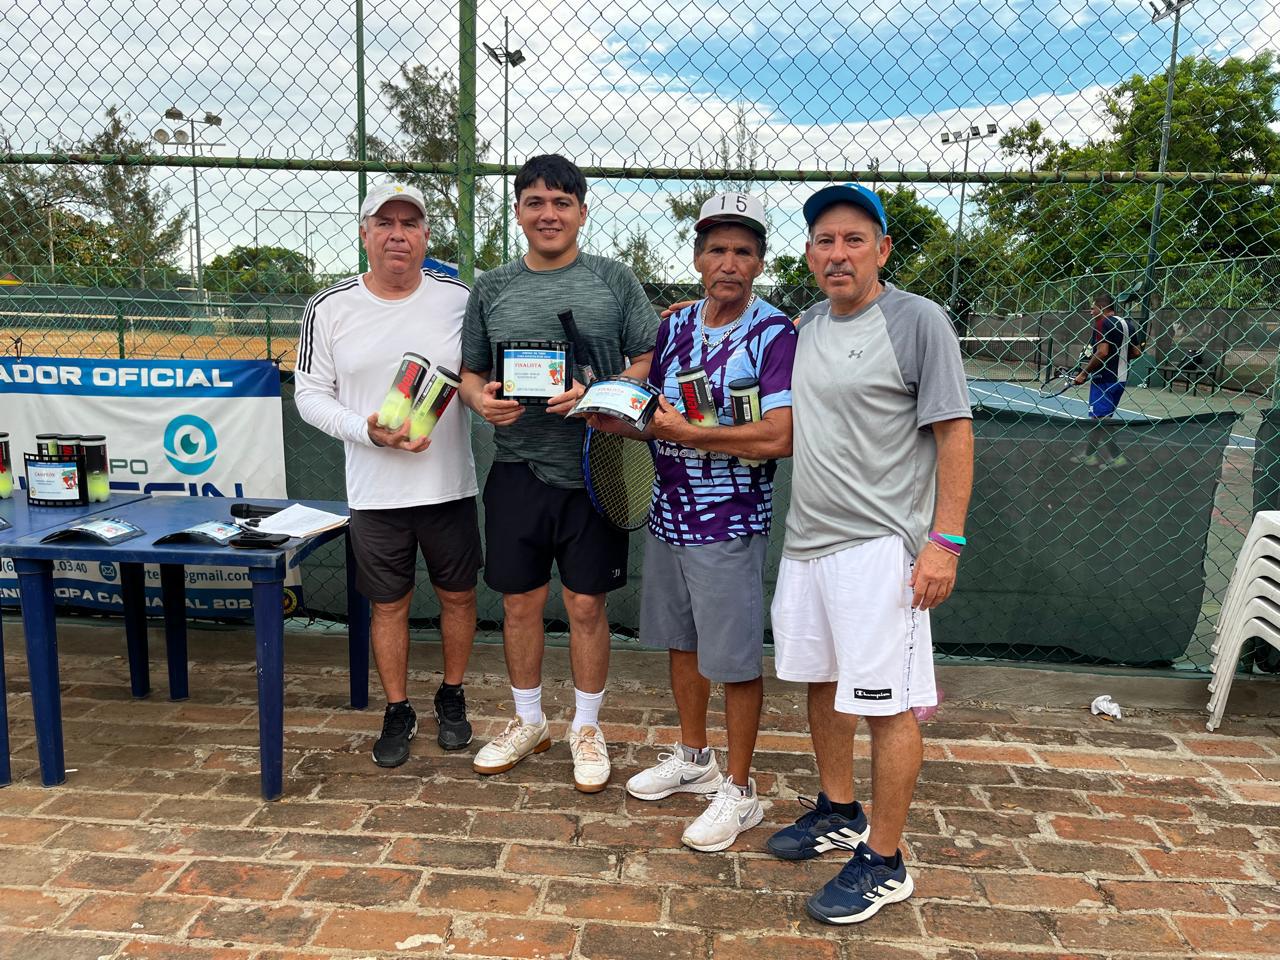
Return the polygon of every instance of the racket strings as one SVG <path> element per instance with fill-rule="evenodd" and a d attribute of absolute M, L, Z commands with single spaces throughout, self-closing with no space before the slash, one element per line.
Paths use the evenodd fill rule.
<path fill-rule="evenodd" d="M 615 525 L 628 529 L 636 529 L 646 520 L 652 500 L 655 471 L 652 455 L 645 443 L 631 440 L 615 435 L 597 433 L 587 451 L 592 486 L 601 512 Z"/>

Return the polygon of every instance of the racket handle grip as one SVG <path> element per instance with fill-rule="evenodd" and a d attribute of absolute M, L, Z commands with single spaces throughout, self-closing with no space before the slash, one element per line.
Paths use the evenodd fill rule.
<path fill-rule="evenodd" d="M 576 366 L 581 375 L 581 382 L 585 385 L 589 385 L 596 379 L 593 369 L 587 359 L 587 353 L 571 309 L 561 312 L 557 315 L 567 339 L 571 344 L 575 354 Z"/>

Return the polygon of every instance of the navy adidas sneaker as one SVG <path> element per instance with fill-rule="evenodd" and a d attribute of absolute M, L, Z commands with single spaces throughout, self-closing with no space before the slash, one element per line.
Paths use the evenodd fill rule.
<path fill-rule="evenodd" d="M 914 884 L 904 865 L 900 851 L 895 851 L 893 858 L 888 860 L 873 852 L 863 841 L 857 845 L 853 856 L 837 875 L 806 902 L 807 912 L 817 920 L 831 924 L 848 924 L 861 922 L 871 917 L 886 904 L 905 900 L 913 893 Z"/>
<path fill-rule="evenodd" d="M 798 798 L 801 805 L 809 809 L 794 824 L 778 831 L 767 840 L 767 848 L 774 856 L 788 860 L 807 860 L 838 847 L 847 850 L 866 840 L 870 832 L 869 822 L 859 802 L 854 801 L 855 815 L 851 819 L 834 811 L 825 793 L 819 792 L 816 803 L 805 796 Z"/>

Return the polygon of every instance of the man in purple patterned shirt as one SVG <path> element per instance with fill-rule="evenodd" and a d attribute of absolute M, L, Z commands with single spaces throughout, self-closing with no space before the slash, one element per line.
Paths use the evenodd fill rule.
<path fill-rule="evenodd" d="M 640 633 L 643 644 L 669 649 L 672 686 L 681 724 L 681 742 L 655 766 L 632 777 L 626 787 L 635 798 L 654 800 L 679 791 L 713 795 L 707 810 L 684 831 L 683 842 L 694 850 L 726 850 L 741 832 L 757 825 L 764 816 L 750 771 L 762 704 L 763 576 L 772 510 L 772 482 L 777 458 L 791 455 L 791 373 L 797 338 L 793 325 L 779 310 L 752 295 L 752 283 L 764 270 L 766 221 L 761 203 L 750 195 L 724 192 L 707 200 L 695 225 L 694 264 L 702 279 L 706 297 L 674 313 L 660 325 L 648 380 L 663 394 L 647 432 L 657 447 L 657 490 L 645 545 Z M 728 740 L 728 775 L 723 778 L 707 739 L 706 719 L 711 682 L 724 683 Z M 730 388 L 741 406 L 754 408 L 754 422 L 736 423 Z M 692 399 L 702 396 L 702 410 Z"/>

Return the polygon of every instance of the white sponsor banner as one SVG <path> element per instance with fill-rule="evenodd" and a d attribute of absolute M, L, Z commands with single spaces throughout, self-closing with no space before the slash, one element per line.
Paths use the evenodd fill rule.
<path fill-rule="evenodd" d="M 35 451 L 36 433 L 105 434 L 112 491 L 230 498 L 286 496 L 279 372 L 270 361 L 190 360 L 106 360 L 0 357 L 0 429 L 9 431 L 17 481 L 25 486 L 22 453 Z M 187 570 L 187 606 L 192 616 L 252 616 L 251 589 L 244 569 L 204 567 Z M 59 603 L 120 611 L 122 603 L 116 564 L 55 563 L 55 591 Z M 0 603 L 11 607 L 19 601 L 12 561 L 0 561 Z M 160 609 L 159 568 L 146 567 L 147 606 Z"/>

